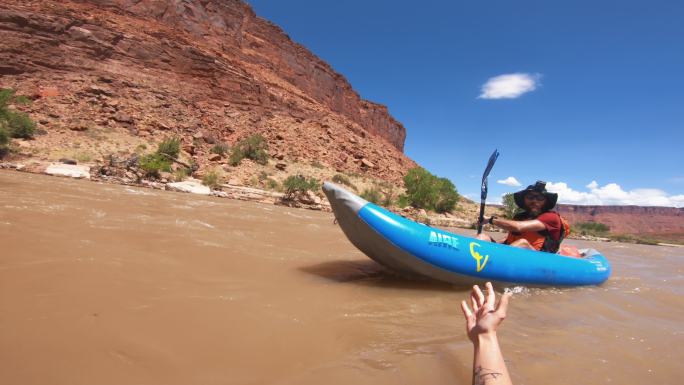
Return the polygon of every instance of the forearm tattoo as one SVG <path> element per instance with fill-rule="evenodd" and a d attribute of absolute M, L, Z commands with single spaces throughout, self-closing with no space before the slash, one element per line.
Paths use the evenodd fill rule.
<path fill-rule="evenodd" d="M 504 374 L 477 366 L 474 372 L 473 381 L 473 385 L 483 385 L 487 384 L 491 380 L 495 380 Z"/>

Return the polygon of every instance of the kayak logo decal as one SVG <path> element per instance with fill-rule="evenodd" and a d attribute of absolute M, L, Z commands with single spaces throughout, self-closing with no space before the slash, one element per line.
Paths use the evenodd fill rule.
<path fill-rule="evenodd" d="M 486 265 L 488 261 L 489 255 L 485 255 L 484 258 L 480 253 L 475 250 L 475 246 L 480 247 L 481 245 L 475 242 L 471 242 L 470 245 L 470 252 L 472 257 L 476 260 L 477 264 L 477 272 L 479 272 L 483 270 Z"/>
<path fill-rule="evenodd" d="M 459 248 L 459 240 L 455 237 L 433 231 L 431 231 L 429 238 L 429 244 L 435 246 L 451 248 L 458 250 Z"/>

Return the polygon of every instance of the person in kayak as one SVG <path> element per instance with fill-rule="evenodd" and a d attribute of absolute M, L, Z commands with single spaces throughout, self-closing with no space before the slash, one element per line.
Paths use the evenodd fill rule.
<path fill-rule="evenodd" d="M 509 232 L 506 238 L 501 242 L 511 246 L 553 253 L 558 253 L 562 241 L 569 231 L 569 226 L 559 214 L 552 210 L 556 204 L 559 195 L 546 191 L 546 182 L 538 181 L 534 185 L 530 185 L 525 189 L 514 193 L 514 200 L 517 206 L 523 210 L 512 219 L 499 218 L 495 215 L 491 216 L 486 222 L 490 224 L 501 228 Z M 476 237 L 484 241 L 498 242 L 491 237 L 483 233 Z"/>

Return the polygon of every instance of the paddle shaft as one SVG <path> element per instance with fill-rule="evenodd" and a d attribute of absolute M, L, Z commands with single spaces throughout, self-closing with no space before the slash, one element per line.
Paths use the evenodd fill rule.
<path fill-rule="evenodd" d="M 481 234 L 484 222 L 484 218 L 485 204 L 487 196 L 488 190 L 488 183 L 487 179 L 489 174 L 495 163 L 499 155 L 498 149 L 494 151 L 490 157 L 486 168 L 483 174 L 482 180 L 481 191 L 481 202 L 480 211 L 477 230 L 477 235 Z"/>
<path fill-rule="evenodd" d="M 482 232 L 484 221 L 485 201 L 483 200 L 481 201 L 479 217 L 478 223 L 477 232 L 478 235 L 482 233 Z"/>

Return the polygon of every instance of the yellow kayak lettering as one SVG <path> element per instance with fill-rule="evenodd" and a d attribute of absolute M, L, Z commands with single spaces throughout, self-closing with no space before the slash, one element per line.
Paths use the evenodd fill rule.
<path fill-rule="evenodd" d="M 475 250 L 475 246 L 480 247 L 480 244 L 479 244 L 475 242 L 471 242 L 470 245 L 470 252 L 472 257 L 476 260 L 477 264 L 477 272 L 479 272 L 484 269 L 484 268 L 488 261 L 489 255 L 485 255 L 484 257 L 478 252 Z"/>

